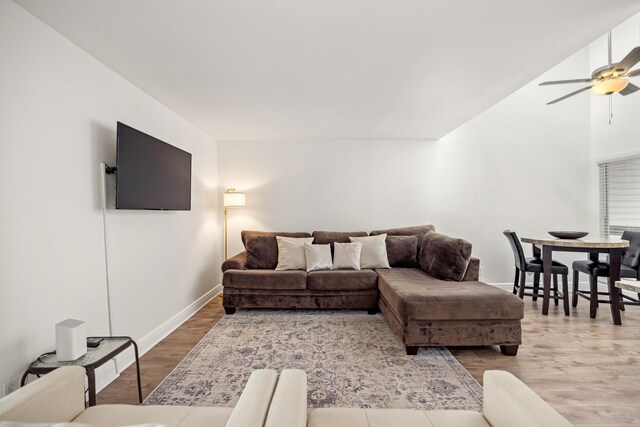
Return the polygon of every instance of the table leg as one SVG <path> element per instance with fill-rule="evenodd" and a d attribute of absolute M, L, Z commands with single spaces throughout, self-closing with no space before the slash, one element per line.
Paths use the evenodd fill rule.
<path fill-rule="evenodd" d="M 27 378 L 29 374 L 29 370 L 26 370 L 21 378 L 20 387 L 23 387 L 26 383 Z"/>
<path fill-rule="evenodd" d="M 610 272 L 608 280 L 610 299 L 610 306 L 614 325 L 621 325 L 620 306 L 620 297 L 618 288 L 615 286 L 615 282 L 620 280 L 621 258 L 621 249 L 611 249 L 609 255 Z"/>
<path fill-rule="evenodd" d="M 89 407 L 96 406 L 96 394 L 95 373 L 95 369 L 89 366 L 85 368 L 86 370 L 86 374 L 88 379 Z"/>
<path fill-rule="evenodd" d="M 543 300 L 542 315 L 548 315 L 549 307 L 551 286 L 552 248 L 549 246 L 544 245 L 543 248 L 543 289 Z"/>
<path fill-rule="evenodd" d="M 143 400 L 142 395 L 141 378 L 140 369 L 139 358 L 139 354 L 138 347 L 135 341 L 131 340 L 134 347 L 135 357 L 136 367 L 137 381 L 138 391 L 139 403 L 142 404 Z"/>

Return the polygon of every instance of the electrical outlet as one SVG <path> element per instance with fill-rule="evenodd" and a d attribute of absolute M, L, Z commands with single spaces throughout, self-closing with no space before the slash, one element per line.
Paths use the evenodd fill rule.
<path fill-rule="evenodd" d="M 19 388 L 19 380 L 20 379 L 16 378 L 2 384 L 2 396 L 6 396 L 11 393 L 15 391 Z"/>

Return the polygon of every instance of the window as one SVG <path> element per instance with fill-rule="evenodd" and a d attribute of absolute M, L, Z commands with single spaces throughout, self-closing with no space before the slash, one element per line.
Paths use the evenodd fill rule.
<path fill-rule="evenodd" d="M 624 230 L 640 231 L 640 157 L 626 159 L 599 164 L 600 221 L 600 230 L 603 236 L 620 236 Z"/>

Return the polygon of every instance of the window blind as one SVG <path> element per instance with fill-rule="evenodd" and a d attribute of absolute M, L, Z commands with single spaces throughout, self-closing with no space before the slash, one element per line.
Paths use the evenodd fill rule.
<path fill-rule="evenodd" d="M 599 164 L 600 223 L 602 236 L 620 236 L 624 230 L 640 231 L 640 157 L 631 158 Z"/>

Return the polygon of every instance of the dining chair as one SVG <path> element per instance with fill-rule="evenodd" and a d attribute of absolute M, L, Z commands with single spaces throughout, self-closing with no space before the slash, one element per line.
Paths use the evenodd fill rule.
<path fill-rule="evenodd" d="M 506 229 L 503 233 L 507 238 L 513 251 L 515 263 L 515 275 L 513 293 L 518 295 L 522 299 L 526 296 L 531 296 L 534 301 L 543 295 L 539 295 L 540 285 L 540 276 L 543 272 L 543 262 L 540 249 L 533 244 L 533 257 L 525 257 L 521 243 L 515 232 Z M 563 306 L 565 315 L 569 316 L 568 267 L 562 263 L 552 259 L 551 273 L 553 276 L 553 296 L 551 297 L 554 301 L 555 305 L 558 305 L 559 299 L 563 299 Z M 533 286 L 526 285 L 526 273 L 533 273 Z M 558 275 L 562 275 L 562 294 L 558 293 Z M 527 289 L 532 289 L 532 293 L 525 293 Z"/>
<path fill-rule="evenodd" d="M 597 310 L 599 303 L 610 303 L 610 300 L 599 300 L 599 296 L 610 296 L 609 291 L 598 291 L 598 277 L 609 277 L 609 262 L 598 259 L 591 258 L 587 260 L 577 260 L 572 263 L 573 275 L 572 306 L 576 307 L 578 303 L 578 297 L 580 296 L 590 301 L 590 318 L 596 318 Z M 636 231 L 624 231 L 622 235 L 622 240 L 628 240 L 630 244 L 623 256 L 620 271 L 620 278 L 632 278 L 640 281 L 640 232 Z M 584 295 L 588 292 L 579 290 L 579 273 L 583 273 L 589 275 L 589 295 Z M 620 309 L 624 311 L 624 300 L 626 299 L 636 303 L 634 299 L 620 292 Z M 640 300 L 640 294 L 638 294 L 638 300 Z"/>

